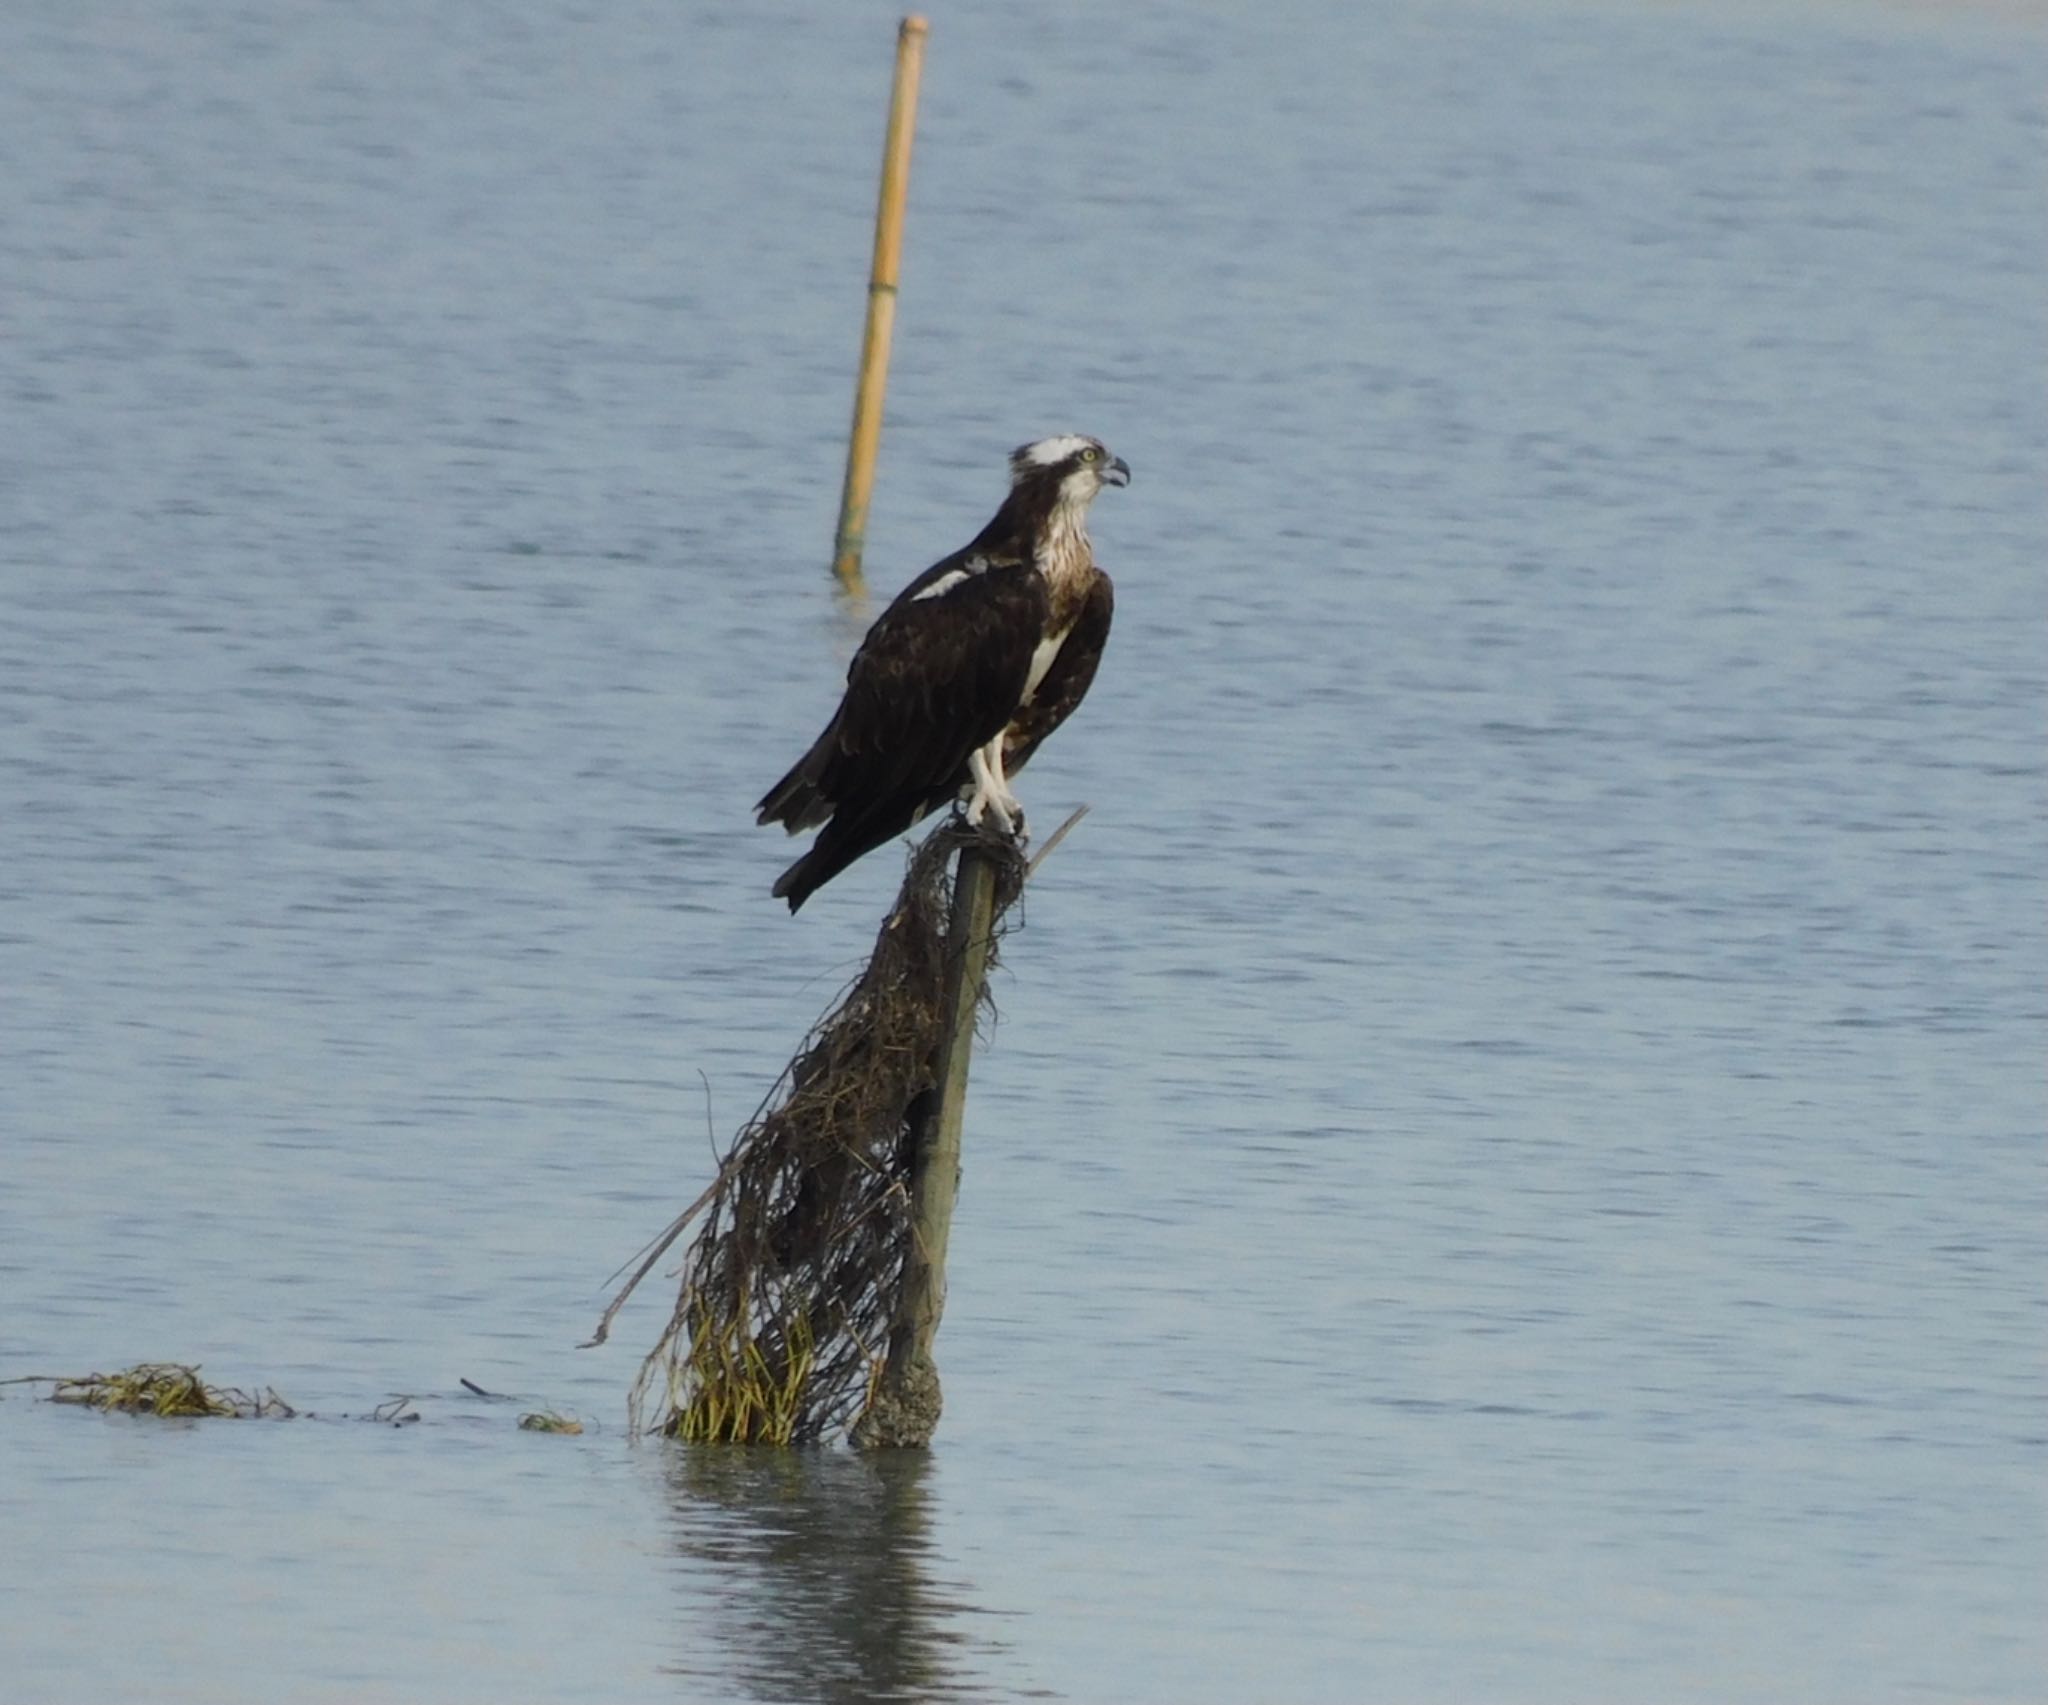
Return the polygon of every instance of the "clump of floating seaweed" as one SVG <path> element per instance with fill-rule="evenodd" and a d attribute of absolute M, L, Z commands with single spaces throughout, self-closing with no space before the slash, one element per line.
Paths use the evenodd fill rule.
<path fill-rule="evenodd" d="M 256 1392 L 206 1384 L 197 1365 L 160 1362 L 139 1364 L 117 1373 L 76 1376 L 26 1376 L 0 1380 L 0 1384 L 47 1387 L 47 1401 L 102 1411 L 169 1417 L 311 1419 L 268 1387 Z M 415 1396 L 403 1393 L 352 1419 L 396 1426 L 416 1424 L 423 1419 Z M 517 1426 L 522 1430 L 574 1435 L 585 1431 L 582 1420 L 548 1407 L 518 1415 Z M 489 1391 L 464 1378 L 460 1384 L 477 1397 L 512 1405 L 521 1400 Z"/>
<path fill-rule="evenodd" d="M 592 1342 L 603 1342 L 613 1316 L 652 1266 L 701 1213 L 704 1218 L 683 1260 L 679 1295 L 669 1325 L 643 1364 L 631 1398 L 632 1425 L 691 1440 L 785 1444 L 811 1442 L 851 1431 L 875 1400 L 902 1302 L 912 1238 L 911 1178 L 918 1131 L 931 1111 L 942 1031 L 954 854 L 966 841 L 988 847 L 986 838 L 948 824 L 919 845 L 866 968 L 838 1005 L 811 1032 L 754 1118 L 740 1131 L 710 1187 L 662 1235 L 610 1305 Z M 995 905 L 997 921 L 1021 893 L 1027 866 L 1005 843 Z"/>
<path fill-rule="evenodd" d="M 142 1363 L 117 1373 L 31 1380 L 27 1383 L 49 1384 L 49 1401 L 110 1411 L 166 1417 L 291 1418 L 299 1413 L 270 1387 L 256 1393 L 205 1384 L 197 1366 L 172 1363 Z"/>
<path fill-rule="evenodd" d="M 517 1421 L 518 1428 L 525 1431 L 563 1435 L 581 1435 L 584 1431 L 584 1425 L 580 1420 L 551 1410 L 523 1413 Z"/>

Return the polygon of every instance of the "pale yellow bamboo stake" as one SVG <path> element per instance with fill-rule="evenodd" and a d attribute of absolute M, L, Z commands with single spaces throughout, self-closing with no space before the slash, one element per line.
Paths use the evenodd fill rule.
<path fill-rule="evenodd" d="M 835 546 L 834 572 L 849 590 L 861 591 L 864 536 L 881 431 L 883 402 L 894 320 L 910 156 L 927 21 L 915 14 L 904 17 L 900 26 L 894 82 L 883 161 L 865 329 L 844 490 Z"/>

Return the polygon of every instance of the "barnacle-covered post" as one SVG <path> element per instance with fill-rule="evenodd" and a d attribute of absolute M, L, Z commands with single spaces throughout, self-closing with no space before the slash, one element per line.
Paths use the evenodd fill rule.
<path fill-rule="evenodd" d="M 905 1283 L 879 1388 L 852 1435 L 861 1448 L 928 1445 L 941 1411 L 941 1390 L 932 1348 L 944 1306 L 946 1256 L 961 1167 L 961 1143 L 970 1060 L 992 939 L 1000 855 L 982 843 L 967 841 L 958 854 L 950 912 L 935 1081 L 915 1119 L 912 1170 L 912 1244 L 906 1259 Z"/>

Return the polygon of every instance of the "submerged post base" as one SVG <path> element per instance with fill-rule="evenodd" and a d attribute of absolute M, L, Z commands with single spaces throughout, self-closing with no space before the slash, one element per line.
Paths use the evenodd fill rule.
<path fill-rule="evenodd" d="M 892 1367 L 875 1399 L 851 1432 L 851 1441 L 858 1449 L 927 1448 L 936 1430 L 942 1408 L 942 1394 L 937 1369 L 927 1354 L 912 1356 L 900 1372 Z"/>

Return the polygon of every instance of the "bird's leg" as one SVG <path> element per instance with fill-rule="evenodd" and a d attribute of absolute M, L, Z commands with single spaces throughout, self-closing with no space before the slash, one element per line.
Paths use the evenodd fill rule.
<path fill-rule="evenodd" d="M 973 786 L 965 807 L 966 818 L 971 827 L 980 827 L 986 814 L 993 813 L 998 827 L 1006 834 L 1012 833 L 1012 825 L 1003 795 L 1006 791 L 998 768 L 991 764 L 989 746 L 975 748 L 968 758 Z M 999 752 L 1000 735 L 995 743 Z"/>
<path fill-rule="evenodd" d="M 970 753 L 969 766 L 974 785 L 966 804 L 965 813 L 970 826 L 980 827 L 985 814 L 993 814 L 996 825 L 1005 836 L 1021 840 L 1024 835 L 1024 814 L 1021 804 L 1008 786 L 1002 763 L 1002 737 L 1000 732 L 992 741 Z"/>
<path fill-rule="evenodd" d="M 1004 734 L 1000 733 L 985 748 L 989 769 L 994 779 L 999 798 L 1002 816 L 1007 820 L 1008 832 L 1021 841 L 1025 835 L 1025 815 L 1020 801 L 1008 783 L 1004 755 Z"/>

